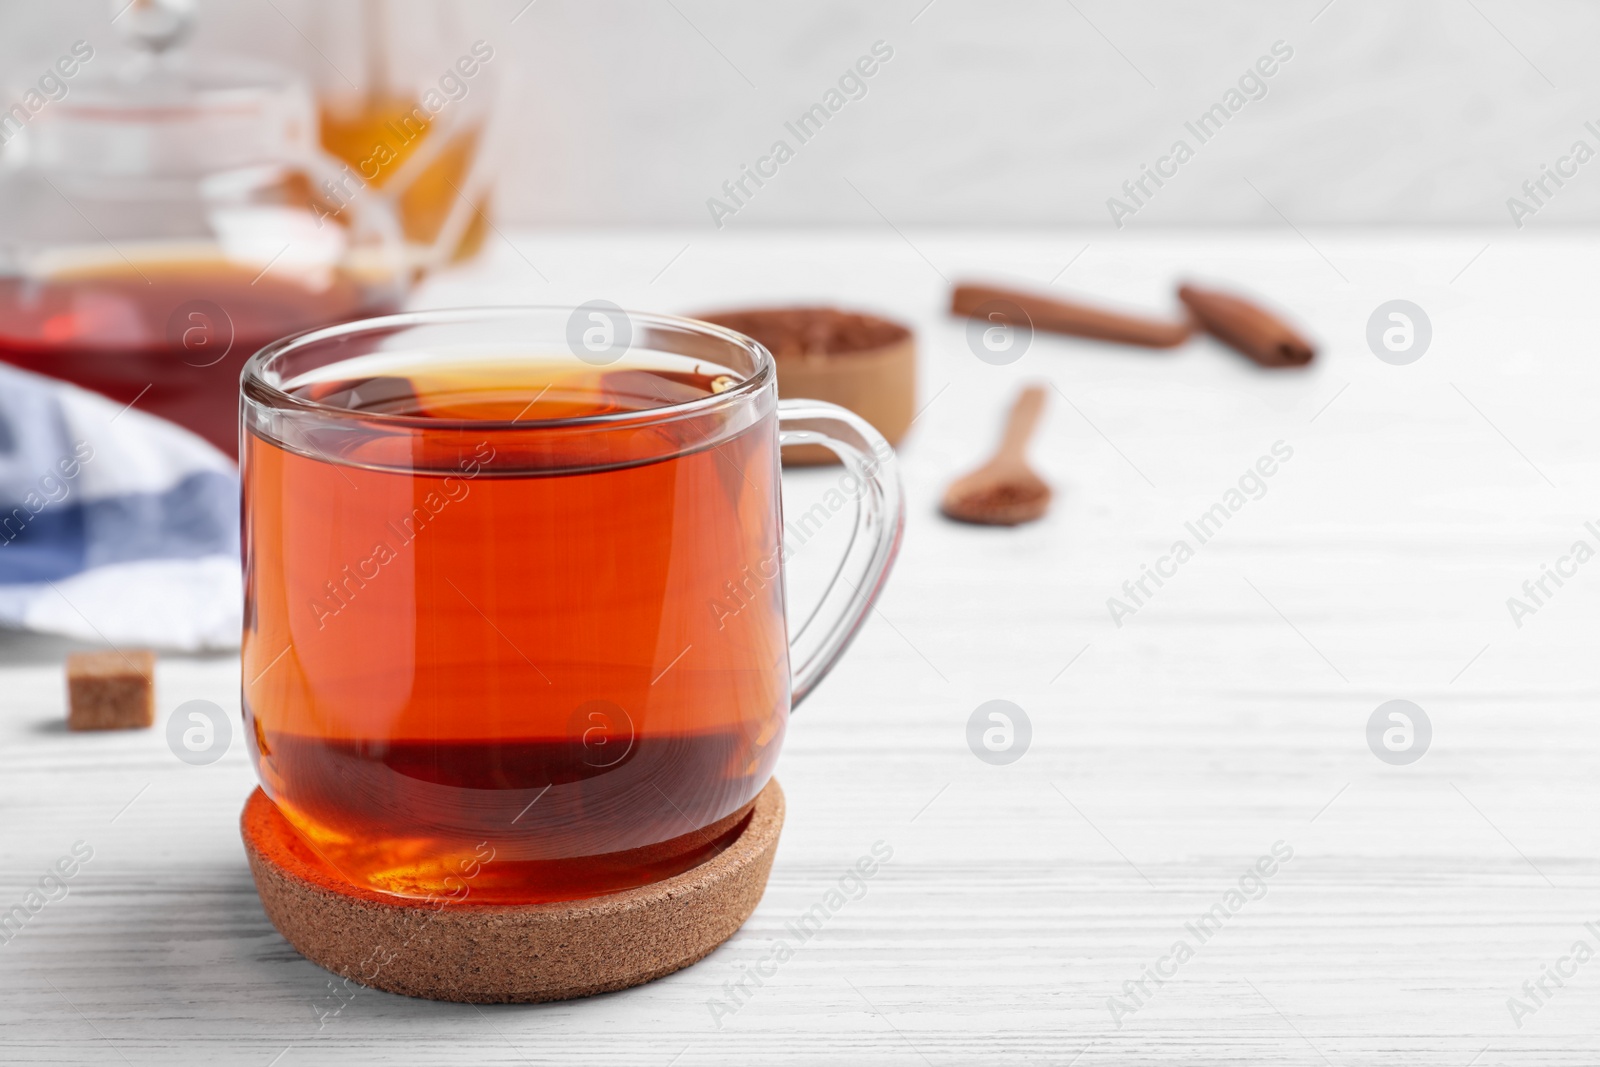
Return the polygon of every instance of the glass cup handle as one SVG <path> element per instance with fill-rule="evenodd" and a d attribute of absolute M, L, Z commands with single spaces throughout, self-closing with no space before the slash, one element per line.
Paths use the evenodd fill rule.
<path fill-rule="evenodd" d="M 857 503 L 856 522 L 844 555 L 825 592 L 810 616 L 791 635 L 792 707 L 798 705 L 828 673 L 852 641 L 882 589 L 901 542 L 904 520 L 903 492 L 894 452 L 882 435 L 861 417 L 835 404 L 795 398 L 778 402 L 779 446 L 822 445 L 836 454 L 846 469 L 836 489 Z M 800 539 L 810 537 L 836 514 L 825 502 L 785 521 L 785 558 L 800 545 L 791 545 L 788 534 Z"/>

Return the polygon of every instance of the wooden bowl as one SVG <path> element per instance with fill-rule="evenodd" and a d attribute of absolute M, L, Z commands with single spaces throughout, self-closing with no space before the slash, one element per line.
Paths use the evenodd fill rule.
<path fill-rule="evenodd" d="M 826 306 L 722 311 L 693 317 L 743 333 L 764 345 L 774 355 L 780 397 L 824 400 L 843 406 L 870 422 L 893 446 L 900 442 L 914 417 L 916 356 L 914 336 L 907 326 L 876 316 Z M 824 465 L 838 462 L 833 453 L 820 445 L 784 449 L 783 460 L 788 465 Z"/>

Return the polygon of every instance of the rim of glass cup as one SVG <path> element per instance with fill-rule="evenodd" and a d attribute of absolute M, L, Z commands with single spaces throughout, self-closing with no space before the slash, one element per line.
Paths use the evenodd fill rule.
<path fill-rule="evenodd" d="M 721 340 L 749 354 L 755 367 L 735 385 L 719 393 L 641 410 L 524 421 L 516 419 L 444 419 L 428 416 L 360 411 L 298 396 L 266 380 L 266 367 L 279 358 L 310 347 L 364 333 L 376 333 L 408 327 L 536 318 L 553 313 L 571 315 L 578 307 L 562 305 L 523 305 L 519 306 L 488 306 L 425 310 L 370 317 L 293 334 L 270 343 L 251 355 L 241 370 L 241 393 L 245 399 L 279 409 L 340 418 L 355 418 L 395 426 L 436 429 L 466 427 L 524 431 L 653 422 L 688 417 L 732 405 L 760 392 L 775 376 L 774 359 L 765 346 L 744 334 L 710 323 L 682 316 L 621 310 L 633 327 L 656 325 Z"/>

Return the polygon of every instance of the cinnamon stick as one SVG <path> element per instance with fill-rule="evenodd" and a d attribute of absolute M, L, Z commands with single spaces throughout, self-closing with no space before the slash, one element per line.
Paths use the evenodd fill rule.
<path fill-rule="evenodd" d="M 1035 329 L 1089 338 L 1157 348 L 1168 348 L 1181 344 L 1192 335 L 1194 327 L 1188 319 L 1177 321 L 1127 314 L 1058 299 L 990 286 L 958 285 L 953 292 L 951 309 L 954 314 L 977 318 L 998 314 L 1008 322 L 1014 317 L 1005 309 L 980 311 L 987 304 L 998 301 L 1019 309 Z"/>
<path fill-rule="evenodd" d="M 1314 358 L 1315 347 L 1289 325 L 1261 307 L 1235 295 L 1183 285 L 1178 290 L 1179 297 L 1192 315 L 1208 333 L 1264 367 L 1275 368 L 1304 366 Z"/>

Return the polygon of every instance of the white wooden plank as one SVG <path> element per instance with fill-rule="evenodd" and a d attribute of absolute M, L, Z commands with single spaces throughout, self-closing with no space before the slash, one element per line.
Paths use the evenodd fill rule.
<path fill-rule="evenodd" d="M 423 293 L 422 303 L 610 300 L 668 310 L 803 298 L 864 304 L 912 319 L 922 338 L 925 412 L 903 452 L 911 518 L 899 571 L 852 653 L 794 719 L 780 770 L 790 815 L 767 898 L 744 931 L 699 966 L 644 988 L 573 1004 L 475 1009 L 364 992 L 319 1028 L 329 976 L 290 951 L 261 916 L 236 834 L 236 811 L 254 782 L 241 744 L 210 768 L 173 759 L 159 732 L 75 737 L 61 731 L 60 645 L 24 637 L 0 650 L 0 909 L 15 901 L 78 839 L 96 852 L 61 899 L 0 948 L 0 1059 L 33 1063 L 372 1063 L 405 1060 L 494 1064 L 1001 1063 L 1592 1064 L 1598 1055 L 1600 962 L 1583 966 L 1517 1027 L 1506 1002 L 1600 922 L 1593 627 L 1600 563 L 1581 571 L 1518 629 L 1504 603 L 1600 516 L 1594 257 L 1579 239 L 1500 240 L 1452 284 L 1490 235 L 1308 233 L 1175 235 L 916 233 L 772 234 L 515 234 L 552 279 L 540 286 L 510 250 Z M 1177 272 L 1232 280 L 1291 309 L 1326 346 L 1308 373 L 1265 375 L 1205 341 L 1162 355 L 1045 338 L 1011 368 L 980 364 L 942 312 L 946 275 L 1012 277 L 1041 287 L 1088 242 L 1057 288 L 1161 307 Z M 1034 458 L 1062 493 L 1048 521 L 1009 533 L 950 526 L 933 514 L 943 481 L 989 446 L 1010 391 L 1034 377 L 1059 388 Z M 1113 625 L 1105 604 L 1278 439 L 1295 457 L 1123 627 Z M 707 1007 L 876 840 L 895 850 L 880 874 L 728 1019 Z M 1295 856 L 1119 1028 L 1106 1006 L 1280 839 Z M 1380 364 L 1362 340 L 1367 313 L 1395 295 L 1418 301 L 1434 317 L 1434 350 L 1410 368 Z M 1432 750 L 1412 767 L 1383 765 L 1365 747 L 1366 717 L 1396 696 L 1424 706 L 1436 729 Z M 991 698 L 1015 700 L 1032 718 L 1032 749 L 1012 766 L 985 766 L 965 748 L 966 717 Z M 237 708 L 237 665 L 220 658 L 165 660 L 158 681 L 162 714 L 195 696 Z M 791 478 L 791 504 L 828 486 L 826 471 Z M 824 563 L 821 542 L 795 560 L 797 570 Z"/>

